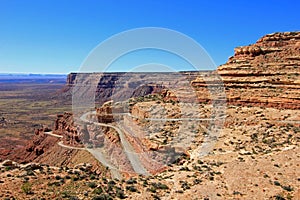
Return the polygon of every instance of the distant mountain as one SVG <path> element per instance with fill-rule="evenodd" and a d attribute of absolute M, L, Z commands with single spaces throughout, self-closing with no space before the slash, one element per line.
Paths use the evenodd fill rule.
<path fill-rule="evenodd" d="M 68 75 L 62 74 L 26 74 L 8 73 L 0 73 L 0 83 L 65 83 L 67 76 Z"/>

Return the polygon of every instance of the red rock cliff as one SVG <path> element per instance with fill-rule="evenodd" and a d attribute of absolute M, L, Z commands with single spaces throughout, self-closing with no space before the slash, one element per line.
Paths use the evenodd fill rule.
<path fill-rule="evenodd" d="M 228 103 L 239 104 L 246 104 L 250 105 L 296 109 L 300 109 L 300 32 L 285 32 L 283 33 L 277 33 L 269 34 L 259 39 L 255 44 L 236 48 L 234 56 L 230 57 L 227 63 L 219 67 L 217 71 L 221 75 L 226 88 L 227 99 Z"/>

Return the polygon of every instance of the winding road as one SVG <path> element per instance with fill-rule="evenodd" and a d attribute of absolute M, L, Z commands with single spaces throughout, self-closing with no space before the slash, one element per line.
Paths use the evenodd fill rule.
<path fill-rule="evenodd" d="M 126 154 L 133 168 L 136 173 L 146 175 L 150 175 L 150 173 L 144 168 L 142 163 L 137 153 L 135 153 L 134 149 L 131 145 L 127 140 L 124 134 L 118 127 L 108 124 L 101 123 L 97 122 L 92 122 L 87 119 L 87 116 L 90 115 L 95 115 L 96 113 L 96 111 L 91 111 L 84 114 L 80 117 L 80 120 L 87 123 L 92 123 L 99 126 L 109 127 L 115 129 L 119 135 L 121 143 Z M 92 153 L 97 156 L 98 155 L 98 151 L 95 151 L 93 148 L 91 153 Z M 99 158 L 101 158 L 100 161 L 101 162 L 106 165 L 108 163 L 103 163 L 102 157 Z M 92 149 L 87 149 L 90 151 Z"/>
<path fill-rule="evenodd" d="M 58 142 L 58 145 L 64 148 L 75 150 L 86 150 L 93 154 L 94 155 L 96 159 L 100 161 L 101 163 L 110 168 L 113 178 L 119 179 L 119 181 L 122 177 L 120 173 L 119 174 L 119 170 L 112 166 L 99 151 L 101 150 L 99 149 L 91 149 L 75 147 L 63 144 L 63 141 L 59 141 L 61 142 Z M 47 135 L 48 135 L 59 138 L 64 138 L 62 137 L 64 136 L 55 134 L 51 131 L 49 132 L 43 132 Z"/>
<path fill-rule="evenodd" d="M 86 148 L 75 147 L 67 145 L 65 145 L 64 146 L 63 141 L 60 141 L 59 143 L 58 141 L 58 145 L 64 148 L 76 150 L 86 150 Z M 62 137 L 64 136 L 55 134 L 51 131 L 49 132 L 44 132 L 44 134 L 59 138 L 64 138 Z"/>
<path fill-rule="evenodd" d="M 88 118 L 89 115 L 96 115 L 96 111 L 90 111 L 83 114 L 80 118 L 81 121 L 87 123 L 92 123 L 98 126 L 108 127 L 116 130 L 119 135 L 121 144 L 127 157 L 130 161 L 131 165 L 136 173 L 146 175 L 150 175 L 150 173 L 146 170 L 141 161 L 138 154 L 135 151 L 131 144 L 129 143 L 124 134 L 119 128 L 110 124 L 101 123 L 97 122 L 90 121 Z M 100 148 L 85 148 L 73 147 L 68 145 L 64 145 L 62 140 L 58 144 L 58 145 L 65 148 L 77 150 L 86 150 L 90 152 L 98 160 L 105 166 L 107 166 L 111 171 L 113 178 L 121 179 L 122 176 L 117 168 L 112 165 L 105 157 L 102 152 L 104 151 Z M 210 121 L 215 119 L 207 118 L 145 118 L 142 120 L 157 121 L 186 121 L 184 120 L 191 121 Z M 51 131 L 52 132 L 45 132 L 45 134 L 55 137 L 60 138 L 64 136 L 55 134 Z M 139 118 L 128 113 L 113 113 L 119 115 L 127 115 L 133 118 Z M 227 116 L 223 116 L 219 118 L 224 118 Z"/>

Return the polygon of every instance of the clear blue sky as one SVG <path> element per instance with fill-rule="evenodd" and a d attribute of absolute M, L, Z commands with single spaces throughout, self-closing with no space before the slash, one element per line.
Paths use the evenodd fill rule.
<path fill-rule="evenodd" d="M 163 0 L 85 0 L 80 1 L 72 0 L 0 0 L 0 72 L 62 73 L 68 73 L 72 71 L 78 71 L 81 64 L 90 51 L 102 41 L 115 34 L 129 29 L 141 27 L 164 27 L 181 32 L 193 38 L 204 47 L 218 65 L 226 62 L 228 57 L 232 55 L 234 47 L 253 43 L 264 34 L 281 31 L 291 31 L 300 30 L 300 0 L 278 0 L 262 1 L 257 0 L 245 1 L 241 0 L 237 1 Z"/>

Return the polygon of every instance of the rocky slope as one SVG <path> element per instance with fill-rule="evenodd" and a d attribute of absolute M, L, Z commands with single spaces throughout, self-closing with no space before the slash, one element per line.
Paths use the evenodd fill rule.
<path fill-rule="evenodd" d="M 37 129 L 34 136 L 32 138 L 24 147 L 17 148 L 12 151 L 6 152 L 6 154 L 1 154 L 1 160 L 9 159 L 15 161 L 19 163 L 27 163 L 34 162 L 46 164 L 59 167 L 64 166 L 73 167 L 77 164 L 82 163 L 88 163 L 92 164 L 92 171 L 99 174 L 103 173 L 104 168 L 91 154 L 86 151 L 79 149 L 83 146 L 78 132 L 77 131 L 77 126 L 74 125 L 73 117 L 71 113 L 58 114 L 53 129 L 53 131 L 48 128 Z"/>

